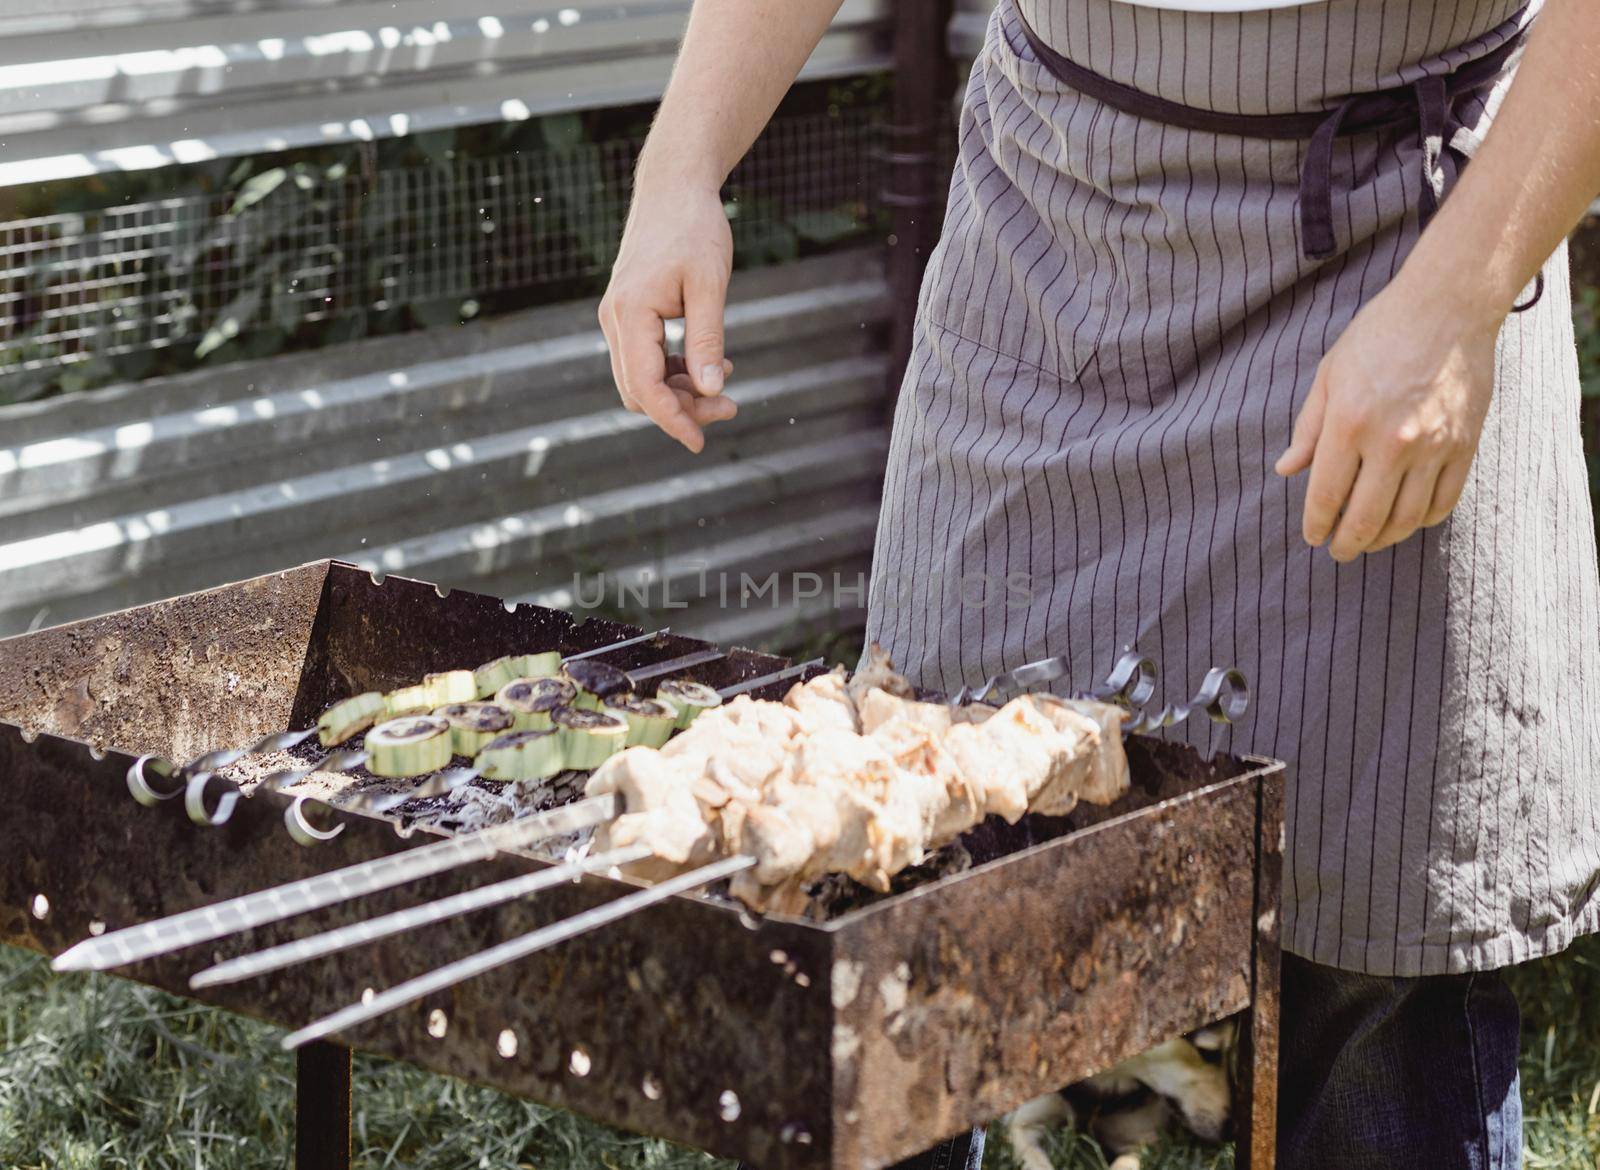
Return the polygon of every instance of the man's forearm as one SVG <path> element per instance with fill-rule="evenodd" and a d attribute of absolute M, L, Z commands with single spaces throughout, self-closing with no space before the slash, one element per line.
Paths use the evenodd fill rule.
<path fill-rule="evenodd" d="M 1453 307 L 1490 327 L 1496 326 L 1540 266 L 1578 222 L 1600 190 L 1600 5 L 1594 0 L 1548 0 L 1534 27 L 1517 75 L 1477 155 L 1403 267 L 1399 279 L 1418 291 L 1453 303 Z"/>
<path fill-rule="evenodd" d="M 841 6 L 842 0 L 695 0 L 681 51 L 640 164 L 639 184 L 669 189 L 677 183 L 716 189 L 753 143 Z"/>

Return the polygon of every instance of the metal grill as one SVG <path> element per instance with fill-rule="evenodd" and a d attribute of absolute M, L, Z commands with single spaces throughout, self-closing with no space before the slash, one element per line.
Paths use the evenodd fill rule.
<path fill-rule="evenodd" d="M 294 1028 L 447 963 L 517 939 L 519 948 L 600 910 L 610 923 L 425 995 L 341 1038 L 371 1050 L 775 1170 L 872 1170 L 1167 1038 L 1250 1007 L 1240 1071 L 1241 1170 L 1272 1164 L 1283 764 L 1129 737 L 1130 790 L 1112 807 L 1080 806 L 1069 817 L 987 822 L 964 841 L 974 866 L 836 913 L 825 923 L 675 896 L 634 913 L 638 885 L 595 873 L 573 880 L 517 845 L 401 884 L 319 909 L 314 932 L 516 881 L 541 892 L 499 902 L 244 982 L 188 981 L 204 951 L 155 954 L 124 972 L 152 984 Z M 219 901 L 305 878 L 304 896 L 351 889 L 347 865 L 410 870 L 425 836 L 398 837 L 387 820 L 347 808 L 318 811 L 320 838 L 284 836 L 296 797 L 263 784 L 222 817 L 203 771 L 185 785 L 202 798 L 134 803 L 127 782 L 137 752 L 182 759 L 309 723 L 333 699 L 516 651 L 586 653 L 643 679 L 678 674 L 708 686 L 778 698 L 790 664 L 777 658 L 561 613 L 392 576 L 379 583 L 349 564 L 323 562 L 0 643 L 0 673 L 26 683 L 0 695 L 0 764 L 9 804 L 0 824 L 0 941 L 56 954 L 88 937 L 195 910 L 209 923 Z M 349 1138 L 341 1120 L 302 1148 L 302 1165 L 342 1165 Z M 304 922 L 259 920 L 245 947 L 282 945 L 307 936 Z M 336 1076 L 321 1082 L 304 1062 L 306 1099 L 340 1100 L 349 1090 Z M 217 959 L 239 953 L 236 941 L 216 939 Z M 313 1132 L 316 1114 L 301 1113 L 301 1134 Z"/>
<path fill-rule="evenodd" d="M 444 317 L 488 294 L 545 290 L 566 296 L 606 271 L 614 259 L 642 138 L 631 138 L 538 153 L 519 153 L 330 178 L 293 176 L 245 207 L 237 195 L 196 194 L 0 224 L 0 372 L 46 370 L 89 360 L 175 346 L 210 348 L 251 330 L 270 326 L 289 334 L 303 324 L 418 305 Z M 803 248 L 854 237 L 871 228 L 876 214 L 880 159 L 870 110 L 777 120 L 733 175 L 724 193 L 741 263 L 790 259 Z"/>

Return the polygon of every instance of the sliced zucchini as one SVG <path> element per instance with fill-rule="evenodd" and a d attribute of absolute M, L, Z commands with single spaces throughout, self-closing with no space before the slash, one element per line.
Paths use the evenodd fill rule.
<path fill-rule="evenodd" d="M 513 655 L 498 658 L 477 668 L 474 672 L 477 688 L 477 698 L 484 698 L 494 695 L 515 679 L 549 677 L 559 674 L 561 667 L 560 653 L 555 650 L 537 654 Z"/>
<path fill-rule="evenodd" d="M 605 697 L 613 694 L 624 693 L 631 689 L 630 680 L 622 670 L 608 664 L 592 660 L 579 660 L 566 665 L 565 674 L 579 690 L 576 706 L 599 710 Z"/>
<path fill-rule="evenodd" d="M 454 754 L 471 759 L 490 741 L 514 729 L 513 715 L 503 708 L 490 703 L 474 702 L 447 704 L 434 710 L 433 715 L 450 723 Z"/>
<path fill-rule="evenodd" d="M 331 747 L 345 742 L 357 734 L 370 728 L 377 720 L 387 715 L 385 695 L 375 691 L 361 694 L 331 705 L 320 718 L 317 725 L 319 740 L 324 747 Z"/>
<path fill-rule="evenodd" d="M 566 768 L 580 770 L 592 769 L 627 745 L 629 726 L 624 720 L 614 715 L 582 707 L 558 707 L 551 714 L 551 720 L 561 742 L 561 749 Z"/>
<path fill-rule="evenodd" d="M 686 727 L 703 712 L 721 705 L 721 696 L 713 689 L 702 684 L 683 679 L 668 679 L 658 685 L 656 698 L 672 706 L 677 714 L 676 727 L 681 730 Z"/>
<path fill-rule="evenodd" d="M 453 753 L 451 726 L 447 720 L 429 715 L 400 717 L 380 724 L 367 733 L 364 746 L 368 755 L 367 769 L 375 775 L 386 777 L 412 777 L 426 774 L 447 767 Z"/>
<path fill-rule="evenodd" d="M 472 701 L 478 697 L 474 672 L 461 670 L 428 674 L 421 683 L 391 691 L 386 697 L 389 714 L 394 717 L 410 714 L 426 713 L 446 704 Z"/>
<path fill-rule="evenodd" d="M 500 780 L 538 780 L 553 776 L 565 769 L 560 735 L 552 729 L 512 731 L 494 738 L 479 751 L 474 763 L 484 778 Z"/>
<path fill-rule="evenodd" d="M 568 680 L 557 678 L 518 678 L 502 687 L 495 697 L 495 704 L 511 712 L 518 730 L 541 730 L 551 728 L 550 713 L 558 707 L 574 705 L 577 697 L 576 687 Z"/>
<path fill-rule="evenodd" d="M 622 717 L 629 727 L 627 746 L 644 746 L 658 748 L 664 744 L 676 728 L 677 710 L 661 700 L 640 697 L 630 693 L 609 695 L 603 701 L 603 709 L 608 713 Z"/>

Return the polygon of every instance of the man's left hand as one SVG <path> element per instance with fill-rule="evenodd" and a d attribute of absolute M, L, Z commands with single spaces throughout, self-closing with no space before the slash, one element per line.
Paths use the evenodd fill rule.
<path fill-rule="evenodd" d="M 1310 394 L 1297 416 L 1291 444 L 1274 466 L 1279 475 L 1293 476 L 1310 467 L 1303 521 L 1303 537 L 1314 548 L 1328 541 L 1331 556 L 1341 562 L 1394 545 L 1423 527 L 1440 524 L 1454 508 L 1467 481 L 1493 391 L 1497 329 L 1470 322 L 1442 308 L 1422 308 L 1394 283 L 1363 307 L 1319 365 Z"/>

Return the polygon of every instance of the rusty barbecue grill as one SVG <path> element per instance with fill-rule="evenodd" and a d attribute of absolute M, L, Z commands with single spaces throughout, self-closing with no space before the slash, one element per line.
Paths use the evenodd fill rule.
<path fill-rule="evenodd" d="M 911 882 L 820 919 L 751 915 L 727 900 L 681 893 L 340 1033 L 355 1046 L 775 1170 L 885 1166 L 1038 1094 L 1102 1069 L 1165 1038 L 1248 1009 L 1239 1080 L 1240 1166 L 1271 1166 L 1276 1058 L 1277 912 L 1284 765 L 1270 760 L 1216 756 L 1135 734 L 1127 740 L 1133 788 L 1114 806 L 981 826 L 962 839 L 972 867 Z M 0 774 L 8 804 L 0 830 L 0 939 L 54 955 L 85 939 L 448 838 L 449 820 L 405 817 L 403 833 L 368 800 L 306 816 L 302 797 L 263 785 L 247 800 L 202 775 L 267 735 L 309 726 L 333 700 L 519 652 L 592 653 L 644 683 L 670 676 L 773 699 L 821 667 L 528 605 L 510 609 L 493 599 L 325 562 L 0 642 Z M 211 963 L 548 869 L 555 861 L 518 849 L 123 968 L 133 979 L 293 1028 L 463 957 L 639 893 L 639 883 L 600 871 L 248 980 L 190 988 L 190 974 Z M 301 1049 L 299 1161 L 306 1167 L 348 1163 L 348 1052 L 322 1042 Z M 196 800 L 131 801 L 128 771 L 144 755 L 199 763 Z M 1226 701 L 1226 679 L 1211 677 L 1201 705 Z M 1152 728 L 1188 714 L 1176 707 L 1146 718 Z"/>

